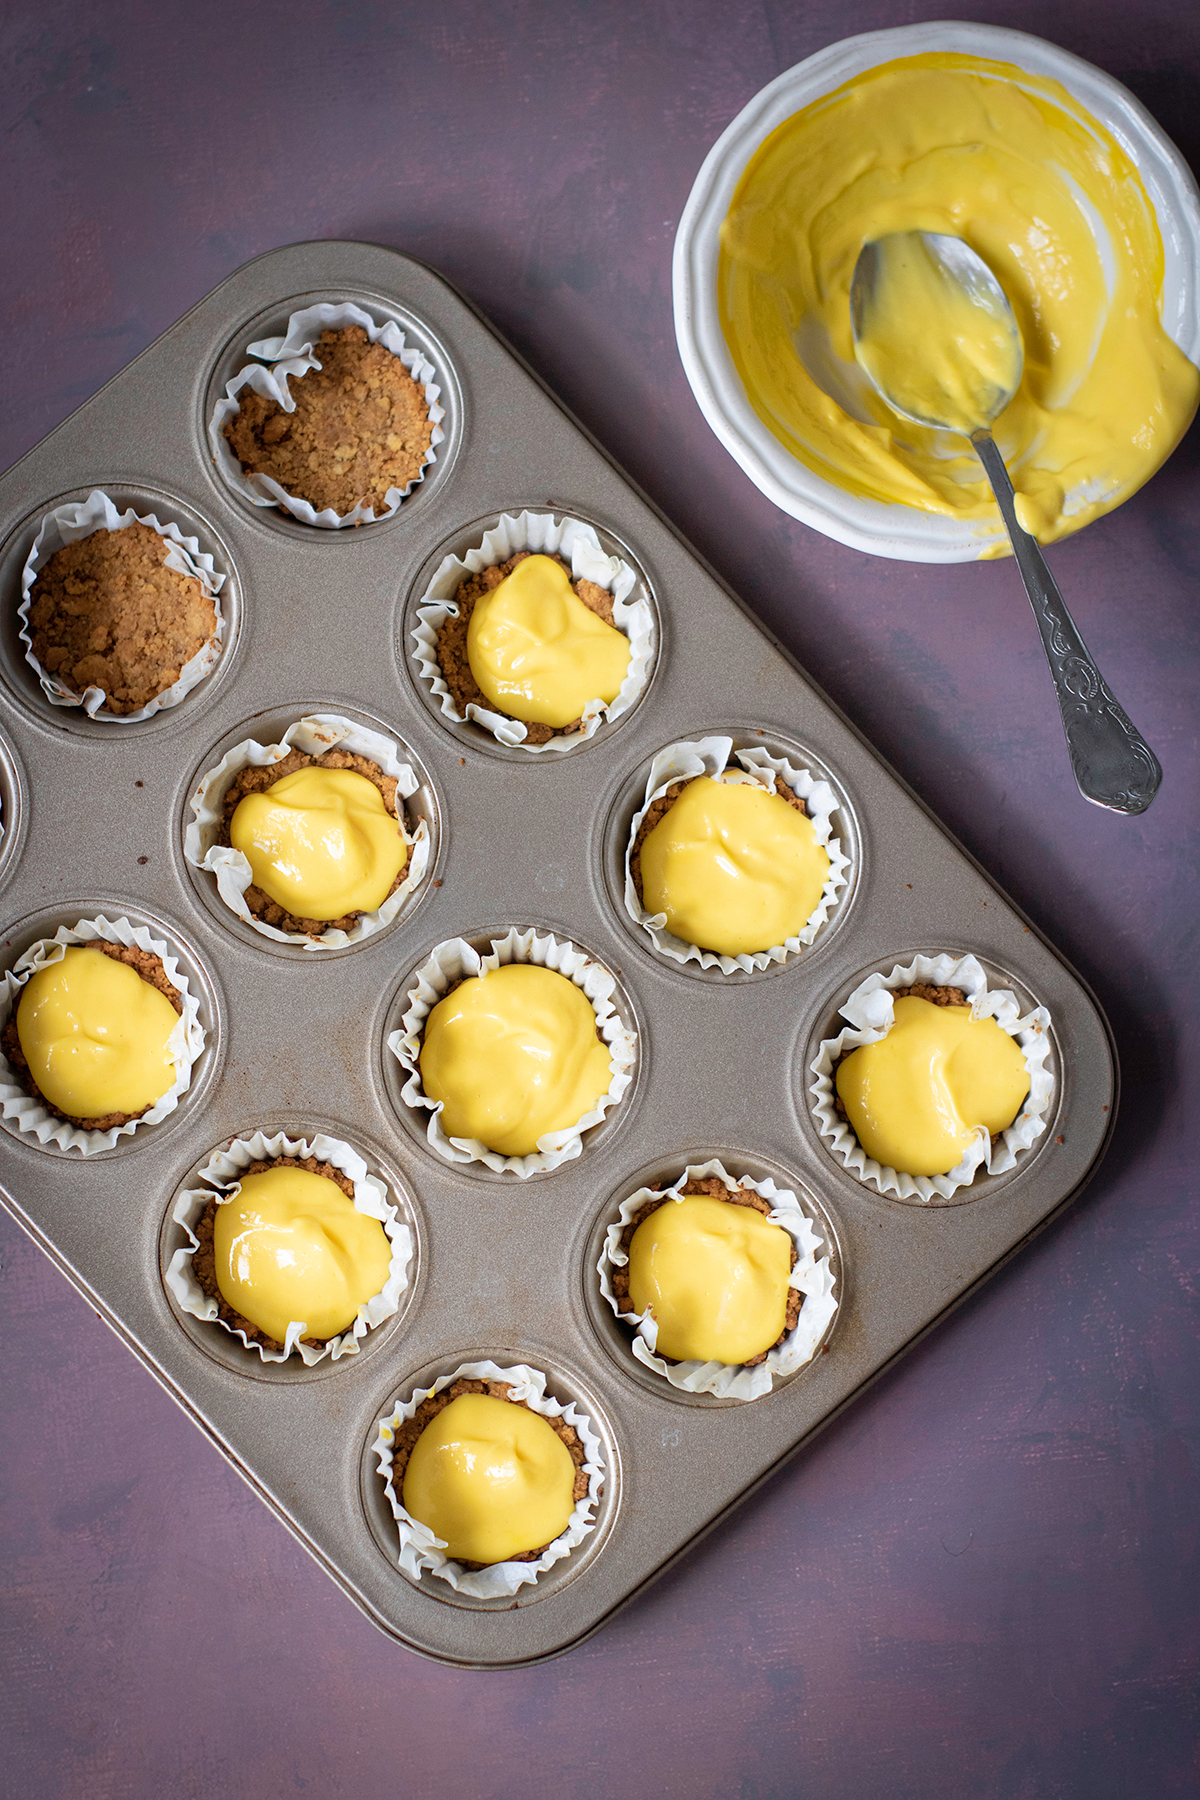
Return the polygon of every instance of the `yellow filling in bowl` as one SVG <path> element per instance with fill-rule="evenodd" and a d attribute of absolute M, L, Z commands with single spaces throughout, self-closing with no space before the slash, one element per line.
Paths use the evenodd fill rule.
<path fill-rule="evenodd" d="M 791 116 L 766 139 L 746 166 L 723 225 L 718 281 L 722 329 L 751 405 L 772 433 L 810 470 L 851 494 L 963 520 L 998 520 L 978 459 L 963 439 L 902 422 L 880 399 L 855 364 L 848 303 L 851 278 L 862 244 L 896 232 L 925 231 L 960 237 L 988 263 L 1014 307 L 1026 354 L 1021 387 L 996 422 L 995 435 L 1013 478 L 1021 524 L 1046 543 L 1061 537 L 1115 506 L 1148 479 L 1178 442 L 1195 411 L 1200 375 L 1161 327 L 1164 250 L 1157 220 L 1137 169 L 1110 134 L 1058 84 L 1003 63 L 958 54 L 926 53 L 870 69 Z M 916 303 L 905 323 L 913 363 L 930 353 L 932 321 Z"/>

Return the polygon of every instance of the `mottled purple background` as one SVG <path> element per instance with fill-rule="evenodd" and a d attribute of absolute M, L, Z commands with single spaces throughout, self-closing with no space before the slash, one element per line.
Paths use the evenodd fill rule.
<path fill-rule="evenodd" d="M 435 1800 L 663 1796 L 676 1800 L 1120 1799 L 1196 1794 L 1197 1612 L 1196 1148 L 1197 432 L 1143 494 L 1051 555 L 1090 646 L 1166 768 L 1163 792 L 1144 820 L 1115 819 L 1077 799 L 1033 622 L 1011 563 L 941 570 L 868 560 L 773 511 L 710 437 L 678 368 L 670 314 L 670 249 L 679 212 L 706 147 L 762 83 L 844 34 L 939 15 L 937 5 L 723 0 L 390 4 L 23 0 L 4 7 L 0 57 L 5 391 L 0 466 L 14 460 L 238 264 L 270 247 L 321 236 L 377 240 L 426 258 L 474 298 L 1096 987 L 1119 1037 L 1126 1092 L 1115 1148 L 1081 1205 L 648 1596 L 568 1658 L 523 1673 L 453 1673 L 395 1648 L 362 1619 L 5 1215 L 0 1218 L 4 1338 L 3 1793 L 33 1800 L 400 1795 Z M 1171 0 L 967 4 L 956 14 L 1043 32 L 1125 81 L 1185 149 L 1196 149 L 1200 7 Z"/>

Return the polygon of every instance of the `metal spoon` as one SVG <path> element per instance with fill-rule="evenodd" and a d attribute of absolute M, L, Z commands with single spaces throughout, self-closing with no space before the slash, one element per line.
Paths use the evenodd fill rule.
<path fill-rule="evenodd" d="M 1163 778 L 1160 763 L 1109 690 L 1072 619 L 1035 539 L 1017 523 L 1012 483 L 989 427 L 1017 391 L 1023 369 L 1023 345 L 1008 298 L 987 264 L 960 239 L 939 233 L 893 233 L 864 246 L 855 265 L 850 296 L 852 330 L 859 364 L 887 404 L 901 416 L 928 427 L 957 431 L 969 438 L 988 476 L 1031 603 L 1055 685 L 1074 776 L 1084 798 L 1115 811 L 1136 815 L 1149 807 Z M 980 385 L 977 421 L 952 423 L 910 409 L 913 396 L 888 391 L 864 358 L 860 342 L 876 306 L 885 303 L 887 273 L 906 257 L 927 257 L 938 279 L 958 287 L 1012 340 L 1002 382 Z M 914 364 L 922 353 L 919 338 L 913 345 Z"/>

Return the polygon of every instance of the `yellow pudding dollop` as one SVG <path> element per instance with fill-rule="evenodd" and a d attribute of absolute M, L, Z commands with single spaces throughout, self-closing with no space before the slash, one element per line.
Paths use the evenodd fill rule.
<path fill-rule="evenodd" d="M 966 435 L 988 425 L 1007 393 L 1017 388 L 1022 359 L 1020 335 L 1000 296 L 980 283 L 964 282 L 944 255 L 960 249 L 960 240 L 926 239 L 918 232 L 902 232 L 877 240 L 874 250 L 874 278 L 865 293 L 856 346 L 858 360 L 893 405 L 923 421 L 935 421 Z M 914 324 L 921 320 L 920 336 L 914 342 Z"/>
<path fill-rule="evenodd" d="M 587 608 L 573 591 L 566 571 L 549 556 L 533 555 L 523 559 L 505 579 L 476 602 L 467 629 L 467 655 L 472 675 L 484 695 L 499 711 L 523 721 L 560 729 L 577 720 L 590 700 L 614 701 L 628 671 L 631 647 L 625 635 Z"/>
<path fill-rule="evenodd" d="M 392 1250 L 381 1221 L 361 1212 L 333 1180 L 305 1169 L 281 1166 L 244 1177 L 233 1197 L 215 1208 L 214 1245 L 217 1285 L 227 1304 L 281 1344 L 291 1323 L 303 1323 L 303 1337 L 326 1340 L 349 1329 L 365 1302 L 382 1291 L 388 1276 Z"/>
<path fill-rule="evenodd" d="M 562 974 L 531 964 L 511 963 L 464 981 L 429 1013 L 419 1060 L 425 1095 L 443 1103 L 442 1124 L 447 1136 L 477 1140 L 504 1156 L 532 1155 L 544 1134 L 570 1128 L 608 1091 L 612 1075 L 612 1057 L 597 1035 L 595 1011 L 583 992 Z"/>
<path fill-rule="evenodd" d="M 819 903 L 830 868 L 829 856 L 817 840 L 812 821 L 779 796 L 747 781 L 716 780 L 704 775 L 691 781 L 641 843 L 642 900 L 648 912 L 666 914 L 667 929 L 689 944 L 730 956 L 764 951 L 799 933 Z"/>
<path fill-rule="evenodd" d="M 753 1209 L 704 1195 L 686 1195 L 656 1208 L 635 1231 L 629 1245 L 629 1295 L 634 1312 L 652 1311 L 658 1327 L 656 1352 L 676 1360 L 740 1364 L 772 1347 L 785 1328 L 792 1241 L 786 1230 Z"/>
<path fill-rule="evenodd" d="M 961 1161 L 981 1125 L 990 1133 L 1001 1132 L 1013 1123 L 1030 1089 L 1030 1076 L 1019 1044 L 991 1018 L 972 1019 L 969 1005 L 938 1006 L 912 994 L 894 1001 L 895 1022 L 882 1040 L 854 1049 L 837 1067 L 836 1086 L 859 1144 L 882 1165 L 912 1175 L 945 1175 Z"/>
<path fill-rule="evenodd" d="M 128 965 L 92 948 L 68 947 L 62 959 L 35 972 L 23 988 L 16 1015 L 18 1041 L 38 1090 L 53 1105 L 72 1118 L 97 1119 L 112 1114 L 138 1115 L 148 1109 L 174 1085 L 178 1070 L 168 1042 L 180 1019 L 169 1000 Z"/>
<path fill-rule="evenodd" d="M 569 1450 L 544 1418 L 527 1408 L 487 1394 L 462 1393 L 432 1419 L 415 1442 L 403 1478 L 402 1503 L 408 1513 L 443 1540 L 449 1557 L 490 1565 L 551 1543 L 565 1531 L 573 1510 L 574 1466 Z"/>
<path fill-rule="evenodd" d="M 1164 259 L 1160 230 L 1138 171 L 1109 133 L 1057 83 L 1006 64 L 960 54 L 926 53 L 868 70 L 795 114 L 768 137 L 746 166 L 722 229 L 718 295 L 722 329 L 751 404 L 771 432 L 808 468 L 851 494 L 966 520 L 997 521 L 994 501 L 975 454 L 961 439 L 898 421 L 855 365 L 849 306 L 850 281 L 862 245 L 892 233 L 920 230 L 960 237 L 989 264 L 1013 306 L 1026 352 L 1018 394 L 996 421 L 995 436 L 1014 479 L 1020 523 L 1045 543 L 1060 538 L 1127 498 L 1155 471 L 1178 442 L 1195 411 L 1200 375 L 1161 327 Z M 916 305 L 908 325 L 913 361 L 929 353 L 932 327 Z"/>
<path fill-rule="evenodd" d="M 407 860 L 408 848 L 396 819 L 388 810 L 377 786 L 353 770 L 320 768 L 312 764 L 280 779 L 265 791 L 248 794 L 238 804 L 230 822 L 230 842 L 249 859 L 255 885 L 295 917 L 326 921 L 357 912 L 373 912 L 382 905 Z"/>

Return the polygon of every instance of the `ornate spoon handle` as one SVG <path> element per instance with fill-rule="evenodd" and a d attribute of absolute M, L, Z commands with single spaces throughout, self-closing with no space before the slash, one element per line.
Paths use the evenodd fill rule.
<path fill-rule="evenodd" d="M 1034 613 L 1055 685 L 1073 771 L 1081 793 L 1092 802 L 1121 813 L 1138 814 L 1150 805 L 1162 780 L 1162 766 L 1107 687 L 1072 618 L 1035 540 L 1017 522 L 1012 483 L 991 433 L 981 429 L 970 436 L 995 494 Z"/>

